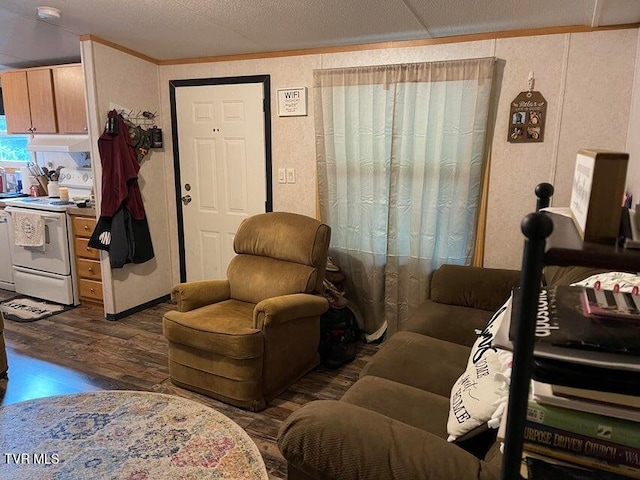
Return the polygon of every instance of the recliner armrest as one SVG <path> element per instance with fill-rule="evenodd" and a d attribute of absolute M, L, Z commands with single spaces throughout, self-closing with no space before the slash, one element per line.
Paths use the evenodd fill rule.
<path fill-rule="evenodd" d="M 323 296 L 308 294 L 291 294 L 265 299 L 258 303 L 254 310 L 253 327 L 257 329 L 261 329 L 270 325 L 286 322 L 294 319 L 321 315 L 327 311 L 329 307 L 328 301 Z"/>
<path fill-rule="evenodd" d="M 322 400 L 309 403 L 291 414 L 280 429 L 277 442 L 280 450 L 287 461 L 311 477 L 326 480 L 421 479 L 428 480 L 454 479 L 459 480 L 493 480 L 499 477 L 499 465 L 488 464 L 457 446 L 433 434 L 356 405 L 334 400 Z"/>
<path fill-rule="evenodd" d="M 429 298 L 434 301 L 440 303 L 493 311 L 497 310 L 509 297 L 512 289 L 519 286 L 520 278 L 520 272 L 516 270 L 498 269 L 447 264 L 441 266 L 431 274 Z"/>
<path fill-rule="evenodd" d="M 203 306 L 219 302 L 230 298 L 230 286 L 228 280 L 205 280 L 191 282 L 181 283 L 174 286 L 171 292 L 172 300 L 176 302 L 178 311 L 183 312 L 190 311 Z"/>

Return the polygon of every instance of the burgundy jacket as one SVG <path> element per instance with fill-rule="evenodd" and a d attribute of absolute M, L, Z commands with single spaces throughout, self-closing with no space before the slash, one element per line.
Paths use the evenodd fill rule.
<path fill-rule="evenodd" d="M 118 125 L 117 134 L 103 133 L 98 141 L 102 167 L 102 195 L 100 217 L 89 241 L 89 246 L 109 252 L 111 268 L 121 268 L 127 263 L 143 263 L 155 257 L 137 177 L 140 168 L 134 149 L 129 143 L 129 129 L 117 111 L 113 110 L 108 113 L 108 118 L 114 118 Z"/>
<path fill-rule="evenodd" d="M 108 118 L 115 118 L 118 123 L 118 132 L 115 136 L 104 132 L 97 141 L 100 154 L 102 167 L 102 185 L 101 216 L 113 217 L 120 207 L 125 207 L 134 219 L 141 220 L 145 218 L 145 211 L 137 179 L 138 172 L 140 168 L 134 149 L 128 142 L 128 127 L 115 109 L 108 113 Z"/>

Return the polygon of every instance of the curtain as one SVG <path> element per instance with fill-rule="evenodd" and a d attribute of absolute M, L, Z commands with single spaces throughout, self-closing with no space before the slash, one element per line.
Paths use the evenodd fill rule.
<path fill-rule="evenodd" d="M 472 257 L 478 218 L 478 206 L 482 183 L 489 104 L 495 58 L 323 70 L 314 70 L 314 89 L 319 207 L 321 218 L 332 227 L 330 254 L 347 275 L 348 297 L 355 301 L 363 329 L 373 338 L 397 331 L 414 308 L 425 300 L 430 272 L 443 263 L 467 264 Z"/>

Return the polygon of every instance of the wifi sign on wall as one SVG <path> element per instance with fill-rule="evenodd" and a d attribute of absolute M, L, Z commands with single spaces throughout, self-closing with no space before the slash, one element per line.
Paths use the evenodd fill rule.
<path fill-rule="evenodd" d="M 300 87 L 298 88 L 277 89 L 278 105 L 278 116 L 307 116 L 307 87 Z"/>

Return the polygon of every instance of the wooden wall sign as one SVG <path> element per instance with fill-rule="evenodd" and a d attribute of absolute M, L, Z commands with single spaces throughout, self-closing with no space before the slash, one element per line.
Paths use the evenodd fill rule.
<path fill-rule="evenodd" d="M 511 143 L 519 143 L 542 142 L 544 139 L 544 132 L 546 120 L 546 116 L 547 102 L 540 92 L 534 91 L 521 92 L 511 103 L 508 136 L 507 140 Z"/>
<path fill-rule="evenodd" d="M 577 156 L 570 205 L 571 213 L 575 224 L 582 239 L 588 242 L 614 244 L 619 234 L 622 199 L 625 188 L 629 154 L 610 151 L 582 149 L 578 151 Z"/>

